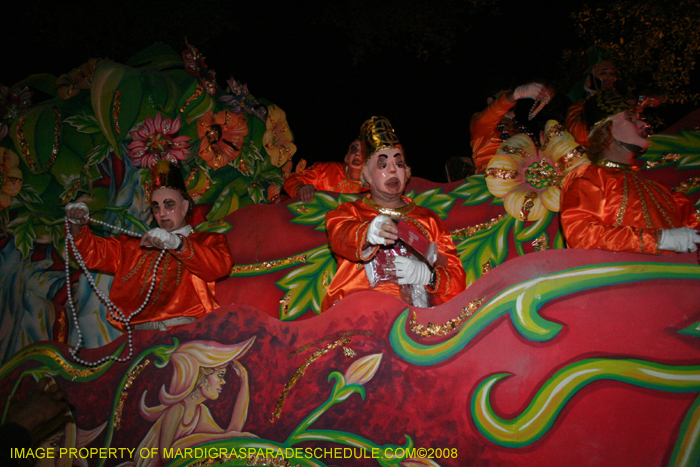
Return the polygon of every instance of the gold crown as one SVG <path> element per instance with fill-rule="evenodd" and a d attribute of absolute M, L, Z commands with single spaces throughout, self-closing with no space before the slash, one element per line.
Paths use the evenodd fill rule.
<path fill-rule="evenodd" d="M 380 116 L 374 116 L 364 122 L 361 128 L 359 140 L 360 140 L 364 154 L 367 160 L 373 154 L 381 150 L 390 148 L 401 147 L 399 140 L 390 122 L 387 118 Z"/>

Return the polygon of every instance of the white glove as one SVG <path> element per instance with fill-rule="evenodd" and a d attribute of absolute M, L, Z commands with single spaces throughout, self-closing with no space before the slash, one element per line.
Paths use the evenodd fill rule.
<path fill-rule="evenodd" d="M 85 218 L 87 218 L 89 214 L 89 208 L 85 203 L 79 202 L 77 203 L 70 203 L 65 206 L 66 216 L 71 223 L 79 225 L 85 223 Z"/>
<path fill-rule="evenodd" d="M 382 224 L 387 222 L 391 222 L 391 220 L 388 216 L 380 214 L 374 218 L 369 227 L 367 234 L 367 243 L 374 245 L 386 245 L 386 238 L 379 236 L 381 229 Z"/>
<path fill-rule="evenodd" d="M 682 228 L 662 229 L 661 239 L 659 245 L 659 249 L 684 253 L 689 252 L 694 252 L 698 249 L 696 243 L 700 243 L 700 236 L 696 230 L 688 227 L 680 227 Z"/>
<path fill-rule="evenodd" d="M 545 85 L 541 83 L 531 83 L 519 86 L 513 91 L 514 98 L 517 100 L 525 98 L 536 99 L 545 89 Z"/>
<path fill-rule="evenodd" d="M 428 265 L 414 258 L 408 257 L 398 256 L 394 258 L 394 263 L 396 267 L 396 275 L 399 279 L 397 283 L 402 284 L 429 285 L 431 276 L 431 271 Z"/>
<path fill-rule="evenodd" d="M 155 238 L 159 240 L 163 243 L 165 249 L 175 249 L 179 247 L 181 240 L 178 236 L 167 231 L 161 228 L 154 228 L 147 233 L 150 238 Z"/>

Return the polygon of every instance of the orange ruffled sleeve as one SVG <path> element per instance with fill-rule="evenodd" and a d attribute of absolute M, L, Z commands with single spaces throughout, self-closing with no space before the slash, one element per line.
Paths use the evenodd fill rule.
<path fill-rule="evenodd" d="M 514 107 L 517 101 L 509 102 L 507 98 L 508 93 L 504 93 L 489 104 L 484 110 L 473 115 L 471 121 L 470 125 L 472 157 L 476 167 L 476 173 L 483 173 L 486 169 L 489 162 L 496 153 L 499 146 L 502 142 L 501 135 L 497 128 L 497 124 L 506 114 L 510 109 Z"/>

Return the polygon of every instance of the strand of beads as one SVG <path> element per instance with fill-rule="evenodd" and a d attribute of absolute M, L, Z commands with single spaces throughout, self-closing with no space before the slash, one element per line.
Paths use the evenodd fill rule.
<path fill-rule="evenodd" d="M 539 141 L 535 137 L 534 133 L 529 130 L 527 126 L 518 121 L 514 116 L 511 120 L 513 124 L 517 129 L 519 133 L 523 133 L 528 135 L 533 141 L 535 145 L 539 146 Z M 502 141 L 505 141 L 510 138 L 510 134 L 507 130 L 502 120 L 497 123 L 497 128 L 501 134 L 500 136 Z"/>
<path fill-rule="evenodd" d="M 113 303 L 105 293 L 98 287 L 89 272 L 79 251 L 75 245 L 75 241 L 70 231 L 69 219 L 65 217 L 66 236 L 65 261 L 66 286 L 68 307 L 71 312 L 78 334 L 78 343 L 73 347 L 68 349 L 74 360 L 85 366 L 92 367 L 98 366 L 110 360 L 121 362 L 129 361 L 134 353 L 131 319 L 142 311 L 147 305 L 155 286 L 157 269 L 165 254 L 165 250 L 162 250 L 155 263 L 149 289 L 142 305 L 128 316 L 124 315 L 123 311 Z M 109 355 L 92 362 L 87 362 L 76 355 L 83 346 L 83 339 L 82 332 L 73 300 L 70 284 L 69 249 L 73 255 L 91 286 L 114 319 L 124 324 L 126 328 L 129 351 L 128 356 L 119 358 L 113 355 Z M 88 217 L 88 221 L 99 224 L 137 238 L 143 235 Z"/>

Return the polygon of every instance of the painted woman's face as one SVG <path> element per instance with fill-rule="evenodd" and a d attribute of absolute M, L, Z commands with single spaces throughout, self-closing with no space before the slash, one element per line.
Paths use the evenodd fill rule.
<path fill-rule="evenodd" d="M 226 383 L 225 378 L 226 372 L 226 368 L 217 369 L 217 370 L 206 378 L 200 385 L 203 396 L 210 400 L 217 400 L 223 389 L 223 387 Z"/>

